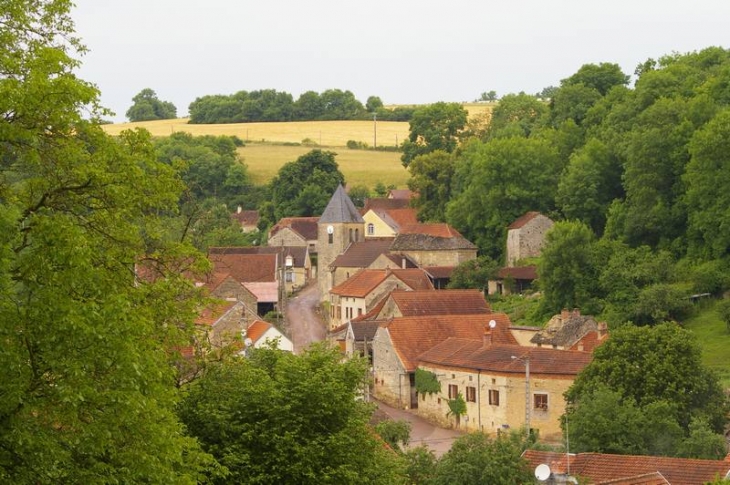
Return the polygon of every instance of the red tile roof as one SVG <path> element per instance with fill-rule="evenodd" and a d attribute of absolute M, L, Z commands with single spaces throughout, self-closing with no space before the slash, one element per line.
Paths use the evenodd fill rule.
<path fill-rule="evenodd" d="M 195 324 L 212 326 L 231 309 L 239 303 L 236 301 L 227 301 L 223 300 L 214 302 L 200 312 L 198 317 L 195 322 Z"/>
<path fill-rule="evenodd" d="M 276 270 L 277 254 L 210 254 L 209 259 L 213 265 L 213 273 L 229 274 L 235 279 L 240 282 L 255 282 L 276 281 Z"/>
<path fill-rule="evenodd" d="M 414 251 L 448 250 L 463 249 L 468 249 L 477 250 L 476 246 L 466 239 L 457 231 L 447 224 L 414 224 L 402 227 L 391 246 L 391 251 L 409 250 Z"/>
<path fill-rule="evenodd" d="M 522 227 L 536 217 L 540 215 L 540 213 L 535 211 L 530 211 L 521 216 L 508 226 L 508 230 L 511 229 L 518 229 Z"/>
<path fill-rule="evenodd" d="M 444 238 L 463 237 L 458 231 L 449 225 L 444 223 L 416 223 L 403 227 L 401 231 L 402 234 L 419 234 Z"/>
<path fill-rule="evenodd" d="M 715 477 L 728 478 L 730 473 L 730 460 L 706 460 L 650 456 L 601 454 L 599 453 L 582 453 L 570 456 L 570 476 L 579 476 L 594 484 L 647 484 L 668 483 L 672 485 L 700 485 L 713 481 Z M 522 456 L 533 466 L 546 463 L 554 473 L 565 473 L 567 469 L 566 454 L 531 450 L 527 450 Z M 656 481 L 659 473 L 667 482 Z"/>
<path fill-rule="evenodd" d="M 254 344 L 256 342 L 273 326 L 267 322 L 260 320 L 256 320 L 246 329 L 246 338 L 250 338 Z"/>
<path fill-rule="evenodd" d="M 402 227 L 419 223 L 418 222 L 417 215 L 417 210 L 413 208 L 404 208 L 400 209 L 393 209 L 386 212 L 387 216 L 391 218 L 395 223 L 398 230 Z"/>
<path fill-rule="evenodd" d="M 435 279 L 445 279 L 450 278 L 456 266 L 429 266 L 422 268 Z"/>
<path fill-rule="evenodd" d="M 361 270 L 344 282 L 332 288 L 331 293 L 342 296 L 357 297 L 363 298 L 375 289 L 389 277 L 394 277 L 400 280 L 411 289 L 433 289 L 432 285 L 425 272 L 416 268 L 411 269 L 365 269 Z"/>
<path fill-rule="evenodd" d="M 540 375 L 576 376 L 592 359 L 592 353 L 584 352 L 519 346 L 516 342 L 507 343 L 512 335 L 500 330 L 499 322 L 496 329 L 491 332 L 487 332 L 481 340 L 457 338 L 451 338 L 434 347 L 420 356 L 419 361 L 445 366 L 457 367 L 503 373 L 524 374 L 525 370 L 523 361 L 512 357 L 529 357 L 531 374 Z"/>
<path fill-rule="evenodd" d="M 452 315 L 485 313 L 490 313 L 491 311 L 482 293 L 478 290 L 466 289 L 462 290 L 429 290 L 411 291 L 395 290 L 388 296 L 398 308 L 402 316 L 437 315 Z"/>
<path fill-rule="evenodd" d="M 317 240 L 318 236 L 318 223 L 319 217 L 291 217 L 287 218 L 283 218 L 276 224 L 272 228 L 269 233 L 269 238 L 284 228 L 289 228 L 301 236 L 306 240 Z"/>
<path fill-rule="evenodd" d="M 209 257 L 212 255 L 226 254 L 230 255 L 235 254 L 275 254 L 279 255 L 278 264 L 283 265 L 286 257 L 291 256 L 293 260 L 293 266 L 298 267 L 304 267 L 308 250 L 307 246 L 233 246 L 231 247 L 212 247 L 208 248 L 208 253 Z"/>
<path fill-rule="evenodd" d="M 363 215 L 370 210 L 388 210 L 409 208 L 410 203 L 408 199 L 375 198 L 367 198 L 365 204 L 361 212 Z"/>
<path fill-rule="evenodd" d="M 533 265 L 532 266 L 512 267 L 506 267 L 499 269 L 497 276 L 502 279 L 510 277 L 517 280 L 534 280 L 538 278 L 537 271 L 537 267 Z"/>
<path fill-rule="evenodd" d="M 371 238 L 364 241 L 352 243 L 345 252 L 336 258 L 331 265 L 333 267 L 343 267 L 366 268 L 382 254 L 387 253 L 393 241 L 393 238 Z"/>
<path fill-rule="evenodd" d="M 391 189 L 388 194 L 388 198 L 393 199 L 404 199 L 408 200 L 412 198 L 414 194 L 411 190 L 405 189 Z"/>
<path fill-rule="evenodd" d="M 465 338 L 475 340 L 481 340 L 490 320 L 496 320 L 499 326 L 508 327 L 510 323 L 507 315 L 499 313 L 490 314 L 462 315 L 446 315 L 393 318 L 390 322 L 381 325 L 388 331 L 393 346 L 406 370 L 411 371 L 415 370 L 419 356 L 450 337 Z"/>

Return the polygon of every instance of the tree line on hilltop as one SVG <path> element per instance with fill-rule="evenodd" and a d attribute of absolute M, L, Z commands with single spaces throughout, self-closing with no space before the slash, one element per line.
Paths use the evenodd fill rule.
<path fill-rule="evenodd" d="M 382 121 L 409 121 L 415 109 L 411 107 L 386 108 L 378 96 L 369 96 L 364 106 L 350 90 L 330 89 L 320 93 L 309 91 L 302 93 L 296 101 L 291 94 L 273 89 L 242 91 L 229 95 L 206 95 L 195 99 L 189 106 L 189 124 L 214 124 L 260 122 L 367 120 L 375 117 Z M 176 118 L 176 108 L 172 103 L 159 100 L 153 90 L 145 88 L 132 99 L 133 103 L 126 114 L 131 122 Z"/>

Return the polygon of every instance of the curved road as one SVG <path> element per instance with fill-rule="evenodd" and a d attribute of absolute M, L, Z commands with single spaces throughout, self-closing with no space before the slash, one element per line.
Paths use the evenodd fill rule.
<path fill-rule="evenodd" d="M 294 353 L 299 353 L 308 347 L 312 342 L 323 341 L 326 337 L 326 326 L 319 314 L 317 310 L 320 302 L 320 293 L 316 280 L 313 280 L 295 295 L 287 300 L 285 314 L 294 349 Z"/>

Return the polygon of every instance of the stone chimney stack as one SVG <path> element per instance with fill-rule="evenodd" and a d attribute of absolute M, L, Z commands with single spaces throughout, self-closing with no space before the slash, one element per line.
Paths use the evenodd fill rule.
<path fill-rule="evenodd" d="M 488 347 L 492 345 L 492 330 L 489 328 L 485 328 L 485 330 L 483 336 L 483 345 L 484 347 Z"/>
<path fill-rule="evenodd" d="M 606 322 L 600 322 L 599 321 L 597 330 L 598 334 L 598 338 L 599 340 L 604 338 L 607 334 L 608 333 L 607 324 Z"/>
<path fill-rule="evenodd" d="M 568 319 L 570 315 L 569 309 L 565 308 L 561 310 L 561 319 L 564 321 Z"/>

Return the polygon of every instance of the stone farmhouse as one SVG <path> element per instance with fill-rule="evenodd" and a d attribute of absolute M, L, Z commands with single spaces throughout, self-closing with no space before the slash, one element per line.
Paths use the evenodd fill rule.
<path fill-rule="evenodd" d="M 220 290 L 219 294 L 225 291 L 235 291 L 230 287 L 230 280 L 243 286 L 248 292 L 254 296 L 256 302 L 255 313 L 260 316 L 276 309 L 279 305 L 284 293 L 284 289 L 280 276 L 280 269 L 279 254 L 247 254 L 235 251 L 228 252 L 209 252 L 209 259 L 213 265 L 211 273 L 207 275 L 205 280 L 198 283 L 212 288 L 218 288 L 226 279 L 230 278 L 229 283 L 225 290 Z"/>
<path fill-rule="evenodd" d="M 668 457 L 605 454 L 599 453 L 588 453 L 570 454 L 533 450 L 525 450 L 523 457 L 533 470 L 542 465 L 547 467 L 545 483 L 578 483 L 571 480 L 580 479 L 580 483 L 602 485 L 701 485 L 713 482 L 717 479 L 730 480 L 730 455 L 721 460 L 692 459 Z"/>
<path fill-rule="evenodd" d="M 508 227 L 507 236 L 506 258 L 507 266 L 510 267 L 515 266 L 518 261 L 528 258 L 538 257 L 544 244 L 545 234 L 555 224 L 552 220 L 538 212 L 531 211 L 518 218 Z"/>
<path fill-rule="evenodd" d="M 333 329 L 355 318 L 367 313 L 394 290 L 400 289 L 413 290 L 434 290 L 431 281 L 423 270 L 415 268 L 409 269 L 369 269 L 361 270 L 345 281 L 330 291 L 330 329 Z"/>
<path fill-rule="evenodd" d="M 301 247 L 308 247 L 310 255 L 317 254 L 318 248 L 318 217 L 291 217 L 287 218 L 283 218 L 270 229 L 268 236 L 268 246 L 279 247 L 283 246 L 288 247 L 294 246 Z"/>

